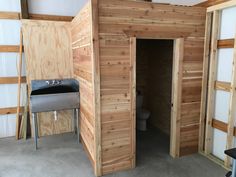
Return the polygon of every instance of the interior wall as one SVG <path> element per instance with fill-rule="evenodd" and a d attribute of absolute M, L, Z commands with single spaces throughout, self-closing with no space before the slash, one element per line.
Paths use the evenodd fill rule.
<path fill-rule="evenodd" d="M 180 147 L 176 146 L 176 156 L 194 153 L 198 151 L 198 140 L 200 113 L 203 50 L 206 10 L 202 8 L 175 6 L 169 6 L 152 3 L 116 0 L 99 0 L 99 26 L 100 54 L 99 63 L 100 61 L 101 83 L 100 91 L 101 95 L 101 115 L 102 137 L 102 173 L 105 174 L 134 167 L 135 159 L 135 148 L 134 119 L 133 100 L 135 100 L 133 93 L 133 89 L 135 82 L 132 78 L 135 66 L 133 64 L 133 42 L 130 41 L 130 37 L 151 38 L 184 38 L 184 49 L 183 64 L 181 70 L 183 75 L 181 82 L 182 97 L 181 98 L 180 115 L 179 128 L 175 135 L 179 134 Z"/>
<path fill-rule="evenodd" d="M 233 63 L 235 55 L 234 53 L 235 49 L 233 48 L 219 48 L 217 51 L 216 81 L 224 82 L 230 85 L 233 80 Z M 218 90 L 218 88 L 215 92 L 215 102 L 213 110 L 214 110 L 213 117 L 215 120 L 219 121 L 228 125 L 229 119 L 229 111 L 234 109 L 230 107 L 231 98 L 232 92 L 225 90 Z M 230 39 L 235 39 L 236 35 L 236 7 L 233 7 L 222 10 L 220 18 L 221 23 L 220 23 L 218 40 Z M 228 133 L 213 127 L 212 140 L 212 154 L 221 160 L 225 160 L 226 158 L 224 151 L 226 150 L 227 146 L 227 137 Z M 236 144 L 236 139 L 234 137 L 233 144 Z M 235 126 L 236 124 L 236 118 L 234 118 Z"/>
<path fill-rule="evenodd" d="M 80 85 L 80 133 L 83 144 L 92 164 L 95 170 L 96 163 L 97 163 L 95 155 L 96 150 L 95 143 L 96 134 L 95 129 L 95 117 L 94 113 L 95 109 L 94 102 L 94 78 L 93 65 L 94 65 L 92 49 L 93 45 L 92 44 L 92 35 L 91 28 L 92 30 L 91 17 L 91 3 L 87 3 L 85 6 L 73 20 L 71 24 L 72 49 L 73 53 L 73 66 L 74 70 L 73 74 L 75 78 L 79 81 Z"/>
<path fill-rule="evenodd" d="M 148 121 L 152 124 L 151 125 L 157 128 L 163 132 L 169 135 L 170 133 L 171 111 L 171 101 L 172 79 L 172 74 L 173 52 L 173 40 L 143 40 L 137 39 L 137 53 L 136 58 L 137 76 L 136 80 L 137 84 L 137 90 L 140 90 L 144 96 L 144 106 L 147 110 L 151 111 L 151 116 Z"/>
<path fill-rule="evenodd" d="M 72 59 L 70 31 L 69 27 L 70 23 L 64 22 L 57 22 L 26 20 L 22 20 L 22 27 L 24 43 L 24 49 L 26 57 L 26 72 L 28 88 L 30 94 L 31 82 L 32 80 L 43 79 L 58 79 L 69 78 L 73 77 Z M 58 111 L 58 119 L 59 120 L 55 121 L 53 112 L 45 113 L 38 113 L 39 134 L 41 136 L 61 133 L 68 132 L 72 131 L 72 118 L 73 114 L 71 109 L 66 111 Z"/>
<path fill-rule="evenodd" d="M 0 19 L 0 45 L 20 45 L 20 33 L 21 23 L 19 20 L 5 19 Z M 19 53 L 10 53 L 0 52 L 0 77 L 17 77 L 18 73 L 17 68 L 19 60 Z M 0 108 L 6 108 L 17 107 L 17 98 L 18 84 L 0 84 Z M 15 136 L 16 126 L 16 114 L 9 114 L 5 115 L 0 115 L 0 138 Z M 20 0 L 0 0 L 0 11 L 15 12 L 21 12 L 20 4 Z M 22 84 L 21 95 L 22 95 L 21 100 L 21 106 L 24 106 L 26 102 L 26 84 Z M 25 70 L 24 53 L 23 58 L 22 76 L 26 76 Z"/>

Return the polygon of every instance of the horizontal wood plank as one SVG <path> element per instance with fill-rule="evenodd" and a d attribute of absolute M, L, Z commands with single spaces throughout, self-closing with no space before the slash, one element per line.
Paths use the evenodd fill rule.
<path fill-rule="evenodd" d="M 228 124 L 224 122 L 214 119 L 212 121 L 212 127 L 222 131 L 226 133 L 229 131 L 227 129 L 228 125 Z M 236 136 L 236 127 L 234 127 L 234 136 Z"/>
<path fill-rule="evenodd" d="M 234 39 L 226 39 L 224 40 L 218 40 L 218 42 L 217 47 L 220 48 L 234 48 Z"/>
<path fill-rule="evenodd" d="M 58 21 L 70 21 L 68 22 L 73 21 L 71 20 L 75 17 L 71 16 L 63 16 L 55 15 L 39 14 L 29 14 L 29 18 L 35 20 L 43 20 Z"/>
<path fill-rule="evenodd" d="M 17 107 L 11 107 L 7 108 L 0 108 L 0 115 L 15 114 L 17 113 Z M 22 113 L 24 111 L 24 107 L 20 107 L 20 112 Z"/>
<path fill-rule="evenodd" d="M 16 12 L 0 12 L 0 19 L 6 19 L 19 20 L 20 18 L 20 13 Z"/>
<path fill-rule="evenodd" d="M 18 77 L 0 77 L 0 84 L 17 84 L 18 82 Z M 26 77 L 22 77 L 21 79 L 21 83 L 26 83 Z"/>
<path fill-rule="evenodd" d="M 227 1 L 223 3 L 212 6 L 207 8 L 207 12 L 212 12 L 218 10 L 220 10 L 231 7 L 236 6 L 236 1 L 234 0 L 229 0 L 231 1 Z"/>
<path fill-rule="evenodd" d="M 20 48 L 20 46 L 16 45 L 0 45 L 0 52 L 19 52 Z"/>
<path fill-rule="evenodd" d="M 231 91 L 231 84 L 229 82 L 215 81 L 215 89 L 217 90 L 221 90 L 229 92 Z"/>

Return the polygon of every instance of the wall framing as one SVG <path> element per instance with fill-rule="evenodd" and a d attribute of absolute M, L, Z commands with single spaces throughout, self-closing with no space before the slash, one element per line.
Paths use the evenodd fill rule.
<path fill-rule="evenodd" d="M 220 15 L 223 9 L 236 6 L 236 2 L 233 0 L 224 3 L 209 7 L 207 10 L 207 17 L 212 16 L 212 26 L 209 27 L 208 22 L 206 27 L 207 31 L 206 33 L 205 48 L 205 57 L 209 59 L 210 57 L 210 64 L 208 86 L 208 93 L 207 97 L 202 99 L 202 110 L 201 108 L 202 115 L 201 120 L 204 116 L 205 113 L 207 116 L 205 134 L 202 139 L 205 139 L 205 148 L 199 149 L 207 155 L 211 159 L 215 159 L 213 152 L 213 144 L 212 140 L 213 136 L 213 128 L 225 132 L 227 136 L 225 149 L 233 148 L 233 139 L 236 134 L 235 133 L 235 112 L 234 105 L 236 104 L 235 91 L 235 82 L 236 74 L 235 70 L 236 54 L 236 42 L 235 44 L 236 36 L 235 32 L 235 39 L 229 39 L 219 40 L 219 30 L 221 22 Z M 232 77 L 231 82 L 216 81 L 217 64 L 216 59 L 217 61 L 217 53 L 218 49 L 225 49 L 228 48 L 233 48 L 234 50 L 233 61 L 232 66 Z M 215 102 L 214 94 L 217 90 L 221 90 L 230 93 L 230 98 L 228 118 L 227 123 L 220 121 L 213 117 L 213 113 L 214 111 L 213 106 Z M 224 161 L 220 161 L 221 165 L 229 169 L 231 165 L 231 158 L 225 157 Z M 206 113 L 204 109 L 205 99 L 207 99 L 207 106 Z M 211 38 L 211 45 L 209 41 L 210 36 Z M 211 48 L 210 52 L 208 55 L 209 48 Z M 207 63 L 205 64 L 206 68 L 207 68 Z"/>

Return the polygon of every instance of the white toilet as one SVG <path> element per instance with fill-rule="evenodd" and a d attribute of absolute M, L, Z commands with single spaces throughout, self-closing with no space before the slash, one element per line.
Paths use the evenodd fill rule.
<path fill-rule="evenodd" d="M 136 127 L 138 130 L 145 131 L 147 130 L 147 123 L 146 123 L 149 118 L 151 113 L 147 110 L 142 108 L 143 104 L 143 96 L 139 94 L 137 94 L 136 99 L 136 117 L 137 127 Z"/>

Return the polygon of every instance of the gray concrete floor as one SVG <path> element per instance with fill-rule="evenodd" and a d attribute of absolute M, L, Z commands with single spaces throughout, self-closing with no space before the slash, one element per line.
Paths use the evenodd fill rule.
<path fill-rule="evenodd" d="M 32 139 L 25 141 L 23 140 L 19 141 L 15 141 L 14 138 L 0 139 L 0 177 L 93 177 L 94 175 L 89 161 L 80 144 L 76 144 L 76 136 L 70 133 L 68 134 L 51 136 L 42 138 L 39 141 L 39 150 L 35 151 L 33 141 Z M 153 129 L 146 132 L 138 132 L 137 137 L 138 137 L 137 146 L 137 166 L 135 169 L 116 173 L 111 175 L 107 175 L 107 177 L 224 177 L 226 171 L 221 167 L 202 156 L 197 154 L 177 159 L 172 159 L 168 154 L 169 141 L 167 136 Z"/>

